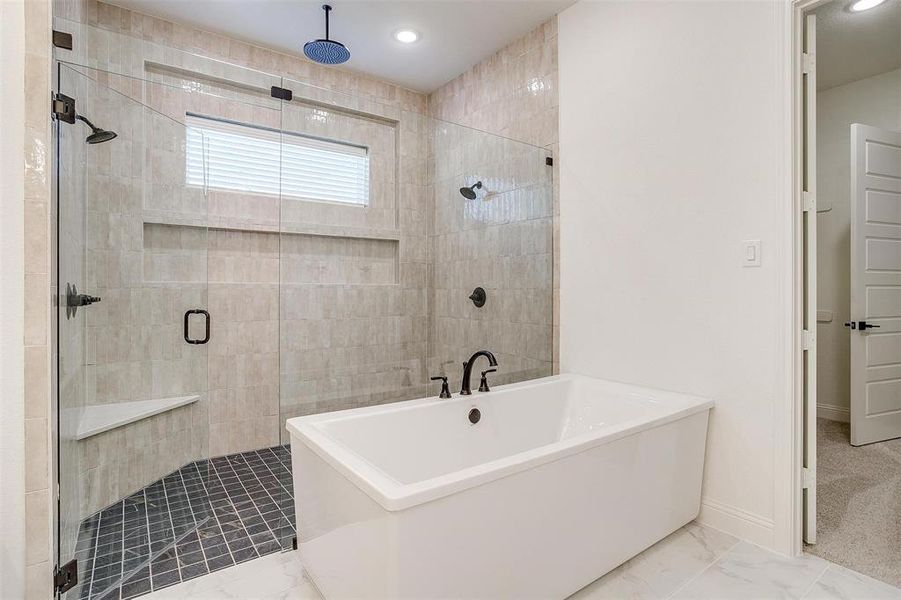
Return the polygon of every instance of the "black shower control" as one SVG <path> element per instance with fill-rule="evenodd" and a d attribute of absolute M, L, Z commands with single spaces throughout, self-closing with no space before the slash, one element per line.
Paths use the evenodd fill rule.
<path fill-rule="evenodd" d="M 476 287 L 472 293 L 469 298 L 473 303 L 476 307 L 480 308 L 485 305 L 487 299 L 487 295 L 485 291 L 482 287 Z"/>

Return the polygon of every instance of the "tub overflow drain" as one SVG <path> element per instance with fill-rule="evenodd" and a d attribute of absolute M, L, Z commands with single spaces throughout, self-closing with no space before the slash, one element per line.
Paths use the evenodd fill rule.
<path fill-rule="evenodd" d="M 471 424 L 475 424 L 479 422 L 481 415 L 480 411 L 476 408 L 472 408 L 469 413 L 468 417 Z"/>

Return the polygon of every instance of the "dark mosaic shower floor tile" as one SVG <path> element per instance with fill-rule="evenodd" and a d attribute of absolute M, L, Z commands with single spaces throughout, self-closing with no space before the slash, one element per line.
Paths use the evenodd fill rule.
<path fill-rule="evenodd" d="M 290 451 L 288 445 L 269 448 L 190 463 L 126 498 L 88 518 L 81 524 L 75 552 L 79 567 L 79 585 L 67 594 L 68 599 L 91 600 L 126 600 L 275 552 L 291 548 L 295 527 Z"/>

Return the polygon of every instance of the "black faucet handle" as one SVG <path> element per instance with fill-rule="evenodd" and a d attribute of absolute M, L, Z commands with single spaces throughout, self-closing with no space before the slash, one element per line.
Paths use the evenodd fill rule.
<path fill-rule="evenodd" d="M 434 376 L 429 379 L 435 381 L 442 380 L 442 385 L 441 390 L 438 398 L 445 399 L 451 398 L 451 394 L 449 388 L 448 380 L 447 376 Z"/>
<path fill-rule="evenodd" d="M 481 379 L 480 383 L 479 392 L 489 392 L 490 390 L 487 379 L 487 374 L 498 371 L 496 368 L 491 368 L 481 372 Z"/>

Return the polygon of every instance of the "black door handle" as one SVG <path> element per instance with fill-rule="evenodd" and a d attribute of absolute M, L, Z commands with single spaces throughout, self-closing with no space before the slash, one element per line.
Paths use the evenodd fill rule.
<path fill-rule="evenodd" d="M 855 321 L 844 322 L 844 327 L 850 327 L 852 330 L 857 329 L 861 331 L 864 331 L 871 328 L 879 328 L 882 326 L 868 323 L 867 321 L 861 321 L 853 322 Z"/>
<path fill-rule="evenodd" d="M 210 340 L 211 328 L 211 321 L 209 312 L 202 309 L 190 309 L 184 313 L 184 338 L 187 343 L 196 345 L 205 344 Z M 191 314 L 202 314 L 205 318 L 205 334 L 204 338 L 199 340 L 191 339 L 189 335 L 189 320 Z"/>

